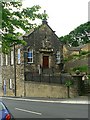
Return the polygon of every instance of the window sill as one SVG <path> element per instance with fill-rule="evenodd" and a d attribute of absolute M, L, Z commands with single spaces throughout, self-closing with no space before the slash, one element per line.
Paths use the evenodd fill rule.
<path fill-rule="evenodd" d="M 33 62 L 28 62 L 28 64 L 33 64 Z"/>

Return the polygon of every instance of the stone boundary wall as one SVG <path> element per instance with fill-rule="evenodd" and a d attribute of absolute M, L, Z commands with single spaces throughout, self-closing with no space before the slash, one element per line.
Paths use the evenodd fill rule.
<path fill-rule="evenodd" d="M 25 82 L 25 91 L 26 97 L 42 97 L 57 98 L 67 98 L 67 87 L 65 85 L 51 84 L 36 83 L 32 82 Z M 70 89 L 70 97 L 72 97 L 72 98 L 78 95 L 78 94 L 74 86 L 73 85 Z"/>
<path fill-rule="evenodd" d="M 67 98 L 67 87 L 64 85 L 56 84 L 52 84 L 44 83 L 36 82 L 26 81 L 24 84 L 23 82 L 23 80 L 20 84 L 19 82 L 17 87 L 19 87 L 18 91 L 17 92 L 17 97 L 25 96 L 26 97 L 41 97 L 56 98 Z M 72 98 L 78 96 L 78 94 L 77 90 L 75 86 L 71 86 L 73 87 L 70 87 L 70 97 Z M 13 93 L 11 89 L 11 91 L 8 92 L 8 90 L 6 96 L 13 96 L 15 95 L 11 93 Z M 4 96 L 3 91 L 3 89 L 1 93 L 0 91 L 0 96 Z M 22 83 L 24 86 L 24 89 L 22 85 L 22 89 L 21 87 Z"/>

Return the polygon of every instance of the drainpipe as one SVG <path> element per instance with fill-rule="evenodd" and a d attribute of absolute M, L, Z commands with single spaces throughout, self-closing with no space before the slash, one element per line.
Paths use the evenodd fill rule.
<path fill-rule="evenodd" d="M 15 97 L 16 95 L 16 60 L 15 55 L 16 57 L 15 50 L 15 42 L 14 44 L 14 85 L 15 89 L 14 93 L 15 91 Z"/>

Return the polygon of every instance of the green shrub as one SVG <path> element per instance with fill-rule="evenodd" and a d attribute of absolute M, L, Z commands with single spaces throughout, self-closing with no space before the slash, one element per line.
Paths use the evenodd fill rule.
<path fill-rule="evenodd" d="M 80 55 L 85 55 L 89 53 L 89 51 L 82 51 L 81 50 Z"/>
<path fill-rule="evenodd" d="M 87 72 L 88 70 L 88 66 L 87 65 L 85 66 L 80 66 L 73 68 L 72 72 L 73 71 L 76 72 L 74 71 L 79 70 L 81 72 Z"/>
<path fill-rule="evenodd" d="M 65 82 L 65 86 L 69 87 L 68 86 L 70 87 L 72 84 L 73 86 L 73 81 L 71 80 L 66 80 Z"/>

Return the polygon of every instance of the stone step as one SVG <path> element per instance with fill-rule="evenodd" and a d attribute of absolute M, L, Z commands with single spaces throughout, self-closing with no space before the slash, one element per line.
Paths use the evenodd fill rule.
<path fill-rule="evenodd" d="M 43 72 L 41 73 L 46 74 L 53 74 L 54 71 L 53 70 L 49 68 L 47 68 L 43 69 Z"/>

